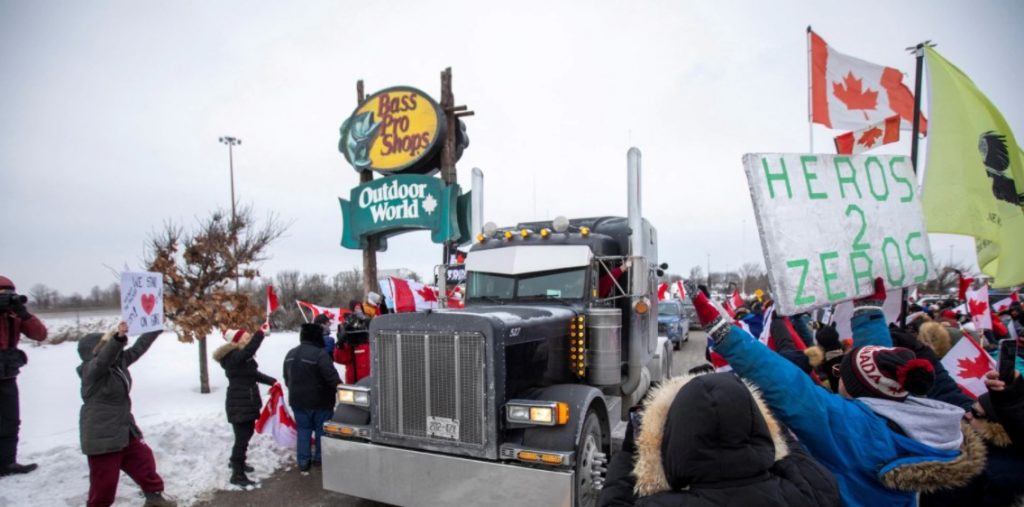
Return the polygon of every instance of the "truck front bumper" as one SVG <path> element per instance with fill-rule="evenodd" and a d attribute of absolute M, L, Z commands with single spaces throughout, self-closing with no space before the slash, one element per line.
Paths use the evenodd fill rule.
<path fill-rule="evenodd" d="M 575 473 L 571 471 L 558 471 L 450 456 L 378 445 L 366 442 L 326 437 L 322 439 L 324 489 L 349 495 L 397 505 L 436 506 L 468 505 L 497 506 L 527 505 L 572 507 Z"/>

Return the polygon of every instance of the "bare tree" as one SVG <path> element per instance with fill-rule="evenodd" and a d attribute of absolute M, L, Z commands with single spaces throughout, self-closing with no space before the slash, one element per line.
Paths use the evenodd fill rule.
<path fill-rule="evenodd" d="M 918 290 L 922 293 L 933 294 L 946 294 L 951 292 L 955 292 L 958 288 L 960 273 L 968 273 L 969 269 L 965 264 L 957 263 L 951 264 L 941 264 L 935 266 L 936 272 L 936 278 L 920 286 Z"/>
<path fill-rule="evenodd" d="M 36 306 L 41 309 L 49 309 L 54 306 L 56 298 L 59 296 L 57 292 L 43 284 L 34 284 L 29 290 L 28 295 Z"/>
<path fill-rule="evenodd" d="M 702 283 L 704 279 L 704 272 L 702 266 L 697 265 L 690 268 L 689 273 L 688 279 L 694 281 L 698 283 Z"/>
<path fill-rule="evenodd" d="M 197 341 L 198 345 L 201 393 L 210 393 L 206 346 L 206 336 L 218 327 L 249 328 L 262 320 L 263 308 L 253 302 L 249 295 L 229 290 L 229 282 L 241 278 L 250 280 L 259 275 L 255 265 L 266 259 L 266 251 L 270 244 L 282 235 L 287 228 L 270 215 L 263 225 L 258 225 L 249 206 L 239 207 L 234 220 L 224 211 L 218 210 L 198 222 L 196 230 L 189 232 L 169 222 L 151 239 L 147 255 L 148 270 L 164 274 L 164 307 L 166 318 L 178 327 L 180 341 L 187 342 Z"/>
<path fill-rule="evenodd" d="M 743 293 L 747 295 L 747 290 L 748 284 L 752 286 L 760 276 L 765 273 L 765 271 L 761 264 L 749 262 L 741 265 L 737 272 L 739 278 Z"/>

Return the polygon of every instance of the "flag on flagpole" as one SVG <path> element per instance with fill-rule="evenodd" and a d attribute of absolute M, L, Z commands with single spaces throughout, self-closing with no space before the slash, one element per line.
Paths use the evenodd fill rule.
<path fill-rule="evenodd" d="M 1024 198 L 1024 157 L 1008 124 L 1000 112 L 964 73 L 931 48 L 925 47 L 929 80 L 930 112 L 933 121 L 922 193 L 922 207 L 928 231 L 974 236 L 978 263 L 984 273 L 993 277 L 993 287 L 1005 287 L 1024 283 L 1024 209 L 1020 206 Z"/>
<path fill-rule="evenodd" d="M 277 296 L 273 289 L 272 285 L 267 285 L 266 322 L 269 323 L 269 319 L 271 314 L 279 308 L 279 301 Z"/>
<path fill-rule="evenodd" d="M 310 311 L 313 318 L 320 315 L 324 315 L 331 319 L 333 325 L 344 324 L 344 316 L 350 312 L 349 309 L 324 307 L 307 302 L 306 301 L 296 300 L 296 303 L 301 312 L 303 308 Z M 311 321 L 313 319 L 307 319 L 307 322 Z M 305 318 L 305 314 L 303 311 L 303 315 Z"/>
<path fill-rule="evenodd" d="M 970 277 L 965 277 L 962 272 L 958 272 L 958 301 L 966 301 L 966 293 L 976 278 Z"/>
<path fill-rule="evenodd" d="M 260 415 L 255 424 L 256 432 L 262 434 L 269 432 L 278 446 L 286 448 L 295 448 L 297 440 L 297 425 L 291 412 L 284 400 L 284 394 L 282 384 L 278 381 L 269 389 L 269 398 L 261 411 Z"/>
<path fill-rule="evenodd" d="M 397 313 L 412 312 L 438 308 L 438 290 L 434 287 L 410 280 L 390 276 L 386 281 L 391 293 L 391 297 L 394 304 L 394 311 Z"/>
<path fill-rule="evenodd" d="M 900 126 L 901 120 L 898 115 L 894 115 L 881 122 L 873 124 L 865 128 L 839 135 L 834 138 L 837 153 L 844 155 L 855 155 L 877 147 L 899 141 L 900 137 Z"/>
<path fill-rule="evenodd" d="M 810 30 L 811 46 L 811 96 L 812 121 L 830 128 L 856 130 L 897 115 L 902 119 L 901 129 L 912 130 L 914 102 L 913 92 L 903 83 L 903 73 L 895 68 L 882 66 L 837 52 L 815 33 Z M 928 123 L 921 114 L 921 133 L 927 133 Z"/>
<path fill-rule="evenodd" d="M 988 391 L 984 383 L 984 377 L 986 373 L 997 368 L 995 361 L 979 346 L 969 334 L 965 333 L 953 348 L 942 358 L 941 363 L 965 393 L 974 399 Z"/>
<path fill-rule="evenodd" d="M 678 297 L 681 299 L 685 300 L 687 296 L 684 286 L 684 285 L 681 280 L 680 280 L 676 282 L 678 291 Z"/>

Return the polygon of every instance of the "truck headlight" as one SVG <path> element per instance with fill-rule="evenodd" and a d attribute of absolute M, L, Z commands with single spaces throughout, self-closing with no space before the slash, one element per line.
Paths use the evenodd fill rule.
<path fill-rule="evenodd" d="M 553 426 L 566 424 L 569 419 L 569 408 L 567 403 L 559 402 L 524 400 L 510 400 L 506 405 L 507 420 L 513 423 L 542 425 Z"/>
<path fill-rule="evenodd" d="M 338 386 L 337 399 L 339 403 L 358 406 L 368 407 L 370 390 L 364 387 L 348 386 Z"/>

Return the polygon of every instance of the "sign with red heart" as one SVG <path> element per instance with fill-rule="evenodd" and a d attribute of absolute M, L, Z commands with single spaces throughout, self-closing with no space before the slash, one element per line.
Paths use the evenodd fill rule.
<path fill-rule="evenodd" d="M 150 331 L 163 329 L 164 325 L 163 304 L 163 278 L 161 274 L 150 272 L 124 272 L 122 276 L 121 290 L 122 318 L 129 326 L 129 335 L 136 335 Z"/>

